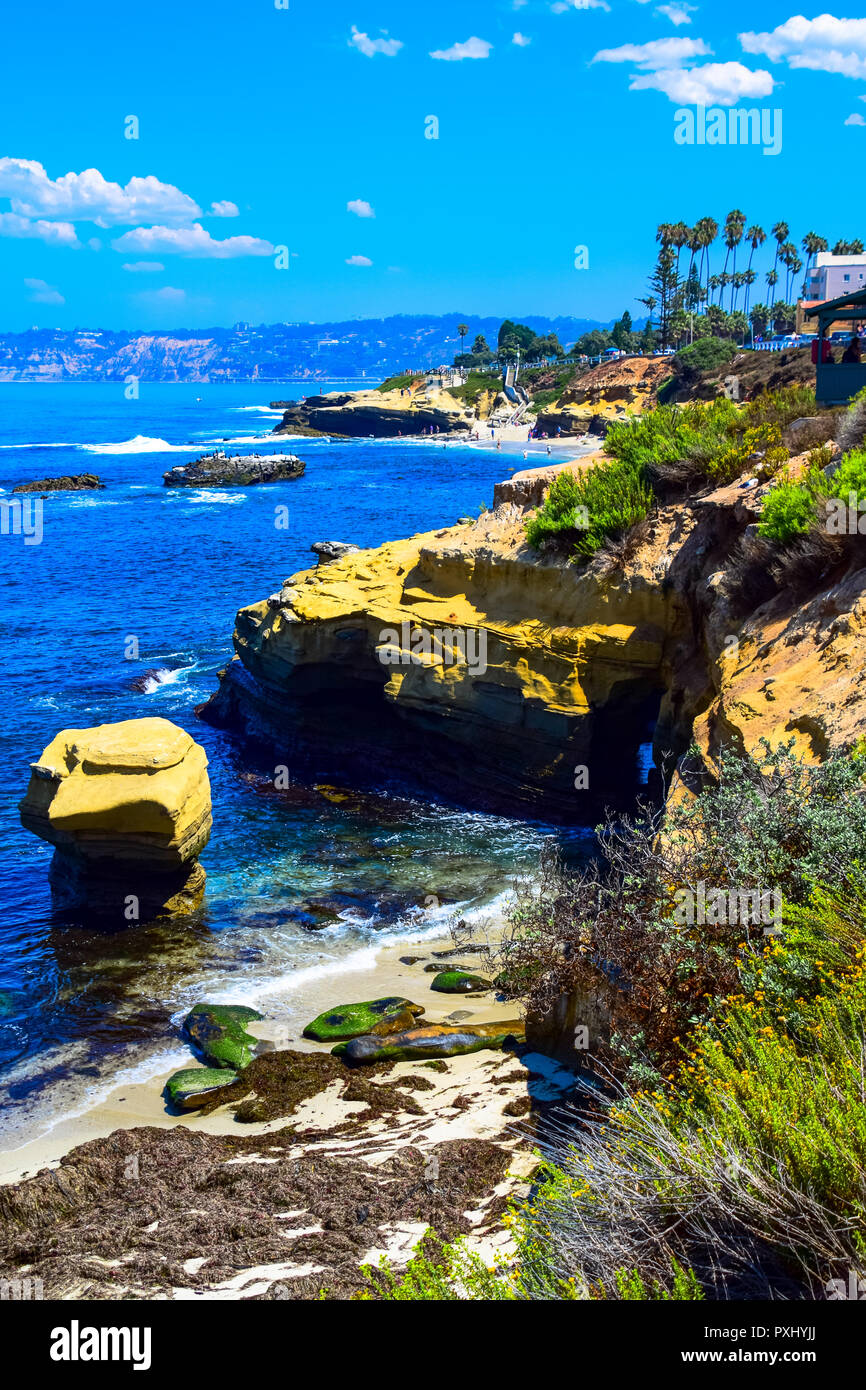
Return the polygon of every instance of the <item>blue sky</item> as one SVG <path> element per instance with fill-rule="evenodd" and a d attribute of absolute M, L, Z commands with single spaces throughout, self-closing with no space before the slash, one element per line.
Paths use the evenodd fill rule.
<path fill-rule="evenodd" d="M 38 327 L 171 327 L 334 319 L 405 312 L 539 313 L 609 318 L 627 308 L 638 314 L 659 221 L 718 219 L 735 206 L 766 228 L 784 217 L 797 244 L 810 229 L 831 239 L 866 236 L 861 189 L 866 139 L 866 21 L 845 10 L 798 12 L 792 3 L 628 0 L 441 0 L 428 7 L 383 0 L 242 0 L 153 0 L 144 8 L 93 0 L 85 7 L 45 1 L 6 10 L 0 80 L 0 331 Z M 783 143 L 777 157 L 758 146 L 676 145 L 675 110 L 701 102 L 783 111 Z M 588 247 L 589 269 L 574 269 L 575 246 Z M 289 269 L 275 266 L 279 247 L 289 247 Z M 424 138 L 432 115 L 438 119 L 438 140 Z"/>

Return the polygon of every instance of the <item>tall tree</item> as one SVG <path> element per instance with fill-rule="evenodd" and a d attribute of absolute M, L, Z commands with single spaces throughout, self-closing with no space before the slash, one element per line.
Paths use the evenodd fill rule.
<path fill-rule="evenodd" d="M 723 274 L 727 273 L 729 256 L 733 253 L 732 275 L 736 273 L 736 251 L 742 239 L 747 220 L 745 215 L 740 209 L 734 209 L 726 216 L 724 228 L 724 239 L 726 251 Z M 732 284 L 732 293 L 730 310 L 733 311 L 733 280 L 724 282 Z"/>
<path fill-rule="evenodd" d="M 464 341 L 469 331 L 469 327 L 464 322 L 458 325 L 457 331 L 461 341 L 461 356 L 464 352 Z"/>
<path fill-rule="evenodd" d="M 750 246 L 750 251 L 746 274 L 752 274 L 752 261 L 755 251 L 766 242 L 766 233 L 759 224 L 754 224 L 746 231 L 746 238 Z M 744 282 L 747 286 L 746 301 L 746 312 L 748 315 L 748 304 L 749 294 L 748 289 L 754 282 L 755 277 Z"/>
<path fill-rule="evenodd" d="M 783 221 L 778 221 L 771 229 L 771 233 L 776 241 L 776 248 L 773 265 L 773 271 L 777 272 L 781 249 L 789 234 L 789 227 L 787 223 Z M 777 279 L 773 284 L 777 283 Z"/>

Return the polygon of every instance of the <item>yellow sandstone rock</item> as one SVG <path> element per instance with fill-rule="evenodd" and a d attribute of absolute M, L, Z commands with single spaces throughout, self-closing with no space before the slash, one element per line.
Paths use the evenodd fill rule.
<path fill-rule="evenodd" d="M 93 864 L 109 868 L 111 861 L 134 864 L 155 873 L 172 873 L 193 862 L 207 843 L 212 823 L 210 790 L 205 751 L 182 729 L 162 718 L 144 718 L 85 729 L 64 730 L 56 736 L 33 765 L 29 787 L 19 809 L 23 825 L 48 842 Z"/>

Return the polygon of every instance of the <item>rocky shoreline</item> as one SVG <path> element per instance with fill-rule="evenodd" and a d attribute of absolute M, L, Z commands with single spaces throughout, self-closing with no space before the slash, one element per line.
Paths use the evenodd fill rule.
<path fill-rule="evenodd" d="M 284 1299 L 345 1298 L 367 1287 L 359 1265 L 387 1254 L 399 1268 L 429 1226 L 445 1240 L 461 1234 L 486 1259 L 507 1258 L 513 1245 L 505 1217 L 508 1200 L 526 1196 L 538 1161 L 533 1152 L 534 1121 L 570 1095 L 574 1076 L 515 1038 L 507 1047 L 467 1052 L 442 1059 L 381 1060 L 355 1068 L 331 1052 L 333 1042 L 310 1039 L 270 1010 L 264 1019 L 243 1021 L 256 1046 L 241 1078 L 184 1114 L 160 1096 L 168 1077 L 116 1088 L 106 1101 L 7 1158 L 0 1180 L 0 1274 L 20 1278 L 20 1248 L 26 1243 L 28 1275 L 43 1280 L 46 1298 Z M 384 946 L 374 969 L 341 979 L 339 995 L 369 998 L 376 990 L 417 996 L 441 1024 L 458 1012 L 463 1026 L 494 1031 L 515 1008 L 489 991 L 458 1002 L 433 991 L 425 965 L 460 958 L 449 937 Z M 318 1000 L 332 1013 L 334 980 L 320 984 Z M 188 1071 L 210 1075 L 195 1061 Z"/>

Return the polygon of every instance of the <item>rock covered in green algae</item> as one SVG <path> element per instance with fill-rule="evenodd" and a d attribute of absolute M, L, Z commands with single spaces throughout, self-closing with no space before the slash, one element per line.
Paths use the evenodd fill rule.
<path fill-rule="evenodd" d="M 449 993 L 473 993 L 482 992 L 494 988 L 491 982 L 479 976 L 461 969 L 449 969 L 440 972 L 431 983 L 431 989 L 438 992 Z"/>
<path fill-rule="evenodd" d="M 384 1038 L 368 1035 L 338 1044 L 331 1052 L 350 1065 L 391 1061 L 403 1061 L 429 1058 L 434 1059 L 467 1054 L 486 1049 L 501 1050 L 507 1039 L 515 1036 L 506 1026 L 503 1032 L 472 1032 L 435 1025 L 413 1029 Z"/>
<path fill-rule="evenodd" d="M 196 1005 L 187 1016 L 183 1025 L 183 1031 L 198 1046 L 206 1061 L 216 1068 L 228 1068 L 238 1071 L 246 1067 L 252 1059 L 257 1040 L 245 1031 L 245 1024 L 264 1017 L 255 1010 L 246 1006 L 201 1003 Z"/>
<path fill-rule="evenodd" d="M 349 1039 L 368 1034 L 383 1036 L 412 1027 L 415 1017 L 424 1013 L 423 1008 L 402 997 L 385 997 L 375 1000 L 343 1005 L 321 1014 L 306 1026 L 303 1031 L 304 1037 L 321 1042 Z"/>
<path fill-rule="evenodd" d="M 170 1077 L 165 1086 L 165 1093 L 172 1106 L 183 1109 L 195 1109 L 213 1099 L 215 1091 L 231 1084 L 237 1079 L 237 1073 L 223 1068 L 199 1067 L 179 1070 Z"/>

